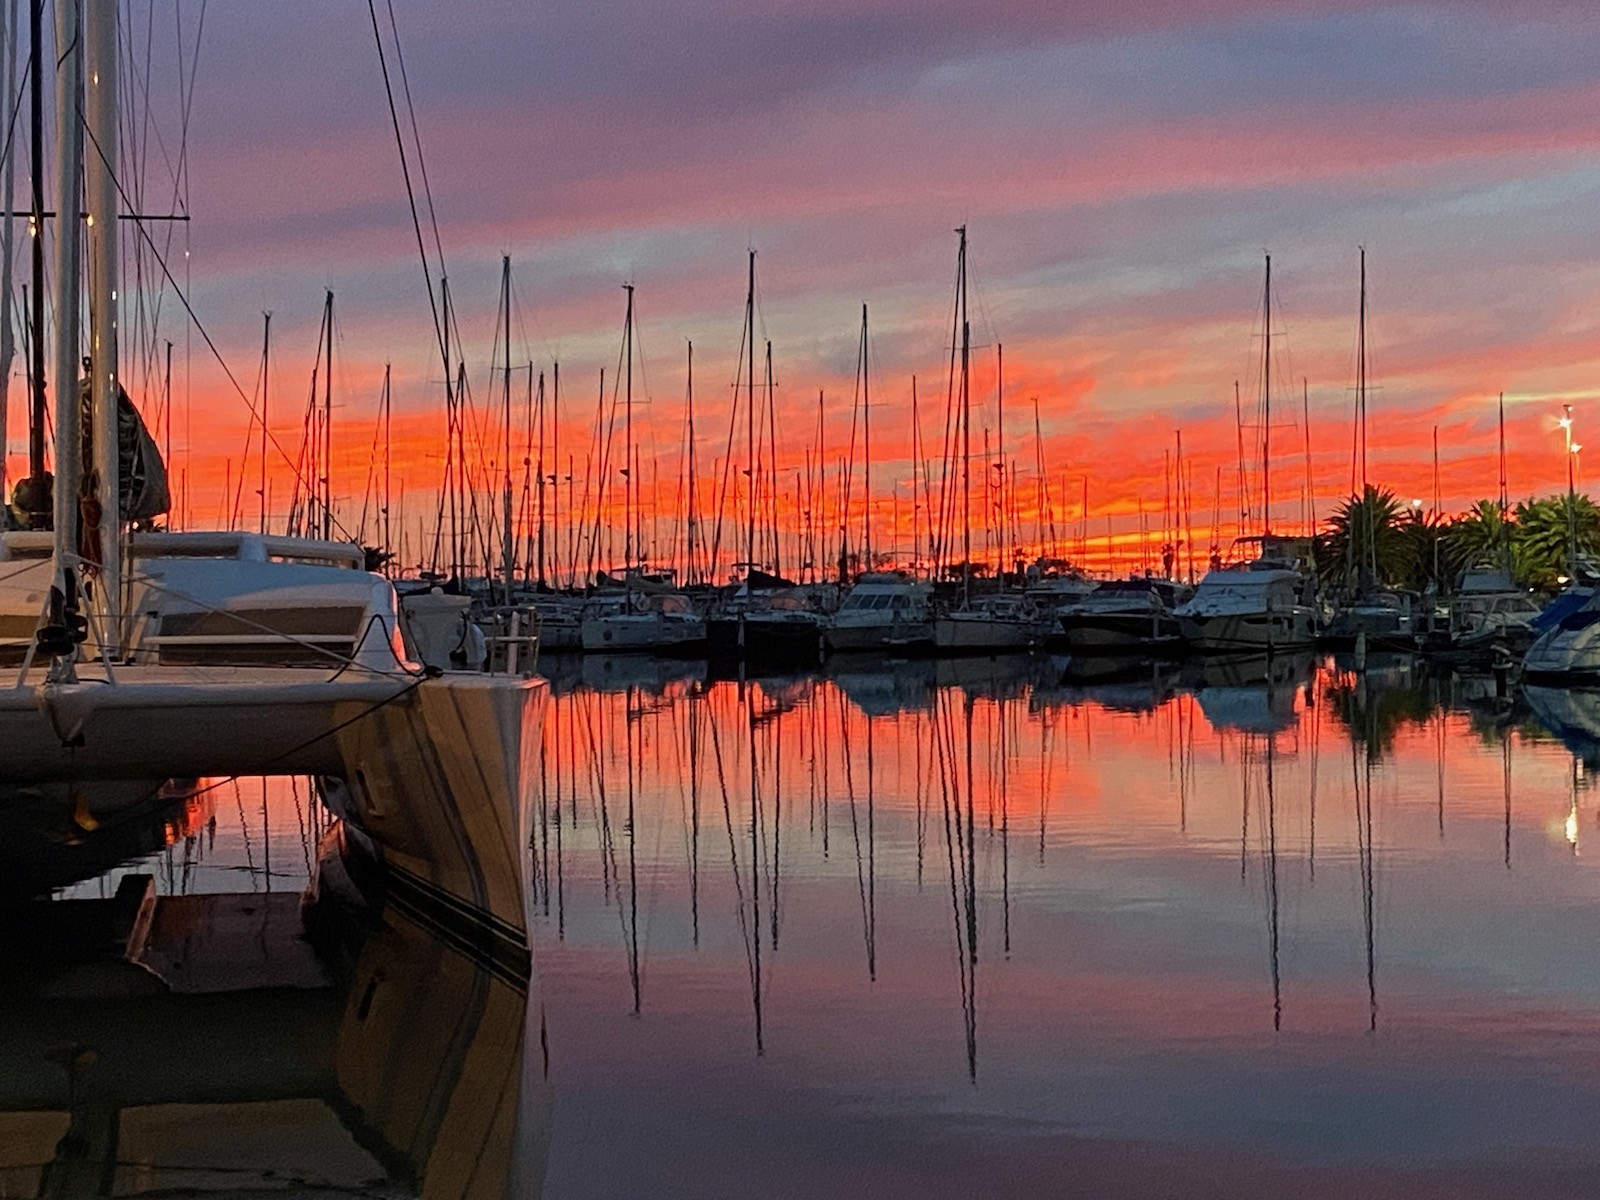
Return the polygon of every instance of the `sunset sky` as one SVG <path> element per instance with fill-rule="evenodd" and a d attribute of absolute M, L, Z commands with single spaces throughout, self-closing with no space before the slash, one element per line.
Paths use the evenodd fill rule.
<path fill-rule="evenodd" d="M 1278 526 L 1303 523 L 1300 380 L 1308 381 L 1315 501 L 1322 514 L 1349 490 L 1359 245 L 1368 249 L 1372 477 L 1432 504 L 1431 431 L 1438 425 L 1444 509 L 1496 493 L 1495 395 L 1505 391 L 1513 499 L 1565 486 L 1560 404 L 1600 435 L 1593 366 L 1600 350 L 1600 125 L 1600 13 L 1570 2 L 1364 4 L 1238 0 L 1132 3 L 833 0 L 804 8 L 765 1 L 428 5 L 398 0 L 395 6 L 474 395 L 486 405 L 501 255 L 514 260 L 513 361 L 563 368 L 561 446 L 584 470 L 600 368 L 617 365 L 626 280 L 636 285 L 643 370 L 640 457 L 660 518 L 651 558 L 666 558 L 679 472 L 686 340 L 695 341 L 698 460 L 708 503 L 741 332 L 746 250 L 758 251 L 759 335 L 773 340 L 781 472 L 803 470 L 823 389 L 830 471 L 848 447 L 861 303 L 871 305 L 875 518 L 885 544 L 899 487 L 902 549 L 910 551 L 910 381 L 917 374 L 928 454 L 937 456 L 944 411 L 957 225 L 969 227 L 975 372 L 973 438 L 994 427 L 994 345 L 1005 345 L 1006 457 L 1014 459 L 1026 541 L 1035 527 L 1033 400 L 1037 396 L 1057 531 L 1075 542 L 1083 478 L 1088 477 L 1091 537 L 1136 537 L 1140 497 L 1153 527 L 1161 523 L 1165 451 L 1181 427 L 1192 473 L 1196 542 L 1205 545 L 1220 470 L 1224 542 L 1236 532 L 1234 380 L 1252 418 L 1260 389 L 1262 252 L 1274 256 L 1276 389 L 1273 433 Z M 294 451 L 325 286 L 338 293 L 334 488 L 352 528 L 362 506 L 382 364 L 391 360 L 410 537 L 440 474 L 442 376 L 366 7 L 302 3 L 207 8 L 189 140 L 191 300 L 247 392 L 256 375 L 262 309 L 274 312 L 273 433 Z M 168 297 L 161 322 L 177 346 L 176 460 L 193 525 L 224 516 L 223 479 L 240 468 L 248 412 Z M 168 96 L 173 6 L 156 4 L 151 92 Z M 9 436 L 13 479 L 25 444 L 16 376 Z M 272 462 L 274 509 L 283 510 L 291 471 Z M 142 44 L 149 7 L 138 0 L 126 17 Z M 152 101 L 172 150 L 174 106 Z M 182 35 L 192 49 L 198 8 L 183 4 Z"/>

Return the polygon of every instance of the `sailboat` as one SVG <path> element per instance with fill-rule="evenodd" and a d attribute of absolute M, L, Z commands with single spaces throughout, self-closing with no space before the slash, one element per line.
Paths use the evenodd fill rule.
<path fill-rule="evenodd" d="M 675 653 L 702 649 L 706 640 L 706 623 L 687 598 L 668 583 L 644 575 L 644 547 L 638 544 L 639 530 L 637 519 L 639 486 L 632 428 L 634 333 L 634 287 L 626 284 L 627 302 L 624 329 L 625 384 L 624 395 L 624 564 L 620 589 L 596 597 L 589 605 L 580 627 L 583 650 L 608 653 L 635 652 Z"/>
<path fill-rule="evenodd" d="M 967 306 L 967 231 L 964 225 L 958 229 L 958 262 L 954 317 L 959 333 L 959 364 L 953 398 L 959 428 L 960 500 L 963 540 L 963 558 L 960 602 L 956 607 L 939 615 L 933 623 L 933 641 L 938 652 L 951 653 L 1028 649 L 1042 640 L 1046 631 L 1030 601 L 1023 596 L 1001 594 L 975 598 L 972 593 L 971 482 L 971 406 L 970 383 L 971 334 Z"/>
<path fill-rule="evenodd" d="M 524 760 L 535 740 L 546 688 L 533 679 L 423 669 L 408 647 L 392 584 L 365 568 L 360 546 L 231 530 L 176 533 L 132 529 L 131 450 L 117 348 L 117 0 L 86 0 L 80 37 L 76 5 L 57 7 L 58 112 L 83 112 L 96 152 L 85 156 L 78 121 L 59 119 L 58 229 L 86 231 L 88 255 L 89 420 L 80 430 L 78 384 L 79 238 L 58 237 L 54 506 L 44 528 L 0 534 L 0 627 L 12 638 L 27 629 L 19 669 L 0 685 L 0 809 L 51 795 L 62 828 L 101 820 L 97 806 L 129 791 L 104 784 L 232 775 L 315 775 L 359 846 L 438 902 L 477 910 L 509 938 L 526 942 L 521 869 L 527 840 Z M 80 530 L 79 489 L 100 518 Z M 80 171 L 89 219 L 79 221 Z"/>
<path fill-rule="evenodd" d="M 839 607 L 828 619 L 823 634 L 827 649 L 834 651 L 862 651 L 917 652 L 930 648 L 933 641 L 933 587 L 913 572 L 901 569 L 875 569 L 871 538 L 872 497 L 868 313 L 863 304 L 858 365 L 858 397 L 864 425 L 865 463 L 862 538 L 862 560 L 868 568 L 860 573 L 843 597 Z M 844 583 L 847 554 L 843 540 L 840 546 L 840 584 Z M 848 499 L 844 516 L 848 520 Z"/>

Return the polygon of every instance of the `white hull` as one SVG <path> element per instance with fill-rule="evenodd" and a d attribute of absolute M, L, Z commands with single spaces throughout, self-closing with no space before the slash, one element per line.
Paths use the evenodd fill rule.
<path fill-rule="evenodd" d="M 954 613 L 935 619 L 933 629 L 934 646 L 937 650 L 948 652 L 1005 650 L 1025 650 L 1036 644 L 1038 639 L 1035 622 L 992 617 L 981 613 Z"/>
<path fill-rule="evenodd" d="M 45 685 L 40 671 L 23 687 L 0 690 L 0 784 L 245 775 L 309 774 L 344 781 L 329 798 L 349 797 L 342 811 L 386 863 L 517 930 L 524 930 L 522 859 L 526 844 L 529 765 L 535 746 L 546 687 L 537 681 L 465 673 L 434 676 L 261 669 L 228 672 L 128 666 L 110 684 L 83 669 L 84 683 Z"/>
<path fill-rule="evenodd" d="M 835 651 L 892 651 L 932 647 L 934 635 L 932 621 L 889 622 L 866 624 L 836 622 L 825 628 L 824 639 L 828 649 Z"/>
<path fill-rule="evenodd" d="M 705 622 L 698 617 L 670 616 L 627 613 L 586 618 L 582 623 L 581 636 L 582 649 L 592 652 L 613 653 L 674 651 L 702 645 L 706 639 Z"/>
<path fill-rule="evenodd" d="M 1179 617 L 1179 625 L 1185 645 L 1199 652 L 1255 651 L 1303 648 L 1313 646 L 1317 637 L 1311 609 L 1298 607 L 1282 611 Z"/>

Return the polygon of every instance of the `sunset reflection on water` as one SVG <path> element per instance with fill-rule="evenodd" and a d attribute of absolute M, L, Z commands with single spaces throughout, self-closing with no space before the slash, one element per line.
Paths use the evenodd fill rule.
<path fill-rule="evenodd" d="M 1573 752 L 1489 681 L 1431 678 L 1402 661 L 1358 675 L 1317 659 L 1140 669 L 1096 680 L 1055 659 L 834 663 L 818 677 L 709 682 L 700 668 L 587 663 L 573 680 L 557 674 L 545 732 L 534 846 L 539 957 L 558 1103 L 549 1194 L 741 1194 L 758 1178 L 770 1194 L 927 1194 L 1047 1191 L 1072 1171 L 1090 1194 L 1215 1194 L 1216 1188 L 1494 1195 L 1506 1164 L 1554 1191 L 1600 1181 L 1585 1130 L 1600 1110 L 1586 1071 L 1600 1019 L 1600 972 L 1581 947 L 1594 881 L 1576 844 L 1597 816 Z"/>

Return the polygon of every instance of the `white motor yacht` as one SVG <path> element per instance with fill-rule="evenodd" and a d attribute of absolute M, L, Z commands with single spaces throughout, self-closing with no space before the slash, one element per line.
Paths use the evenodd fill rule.
<path fill-rule="evenodd" d="M 1224 652 L 1290 649 L 1312 646 L 1317 636 L 1318 611 L 1306 601 L 1307 579 L 1298 571 L 1274 559 L 1260 559 L 1242 569 L 1213 569 L 1203 577 L 1192 598 L 1173 610 L 1185 645 L 1198 652 Z"/>
<path fill-rule="evenodd" d="M 870 651 L 926 649 L 933 645 L 932 586 L 904 571 L 865 572 L 849 591 L 838 609 L 824 626 L 824 641 L 829 649 L 835 651 Z"/>

